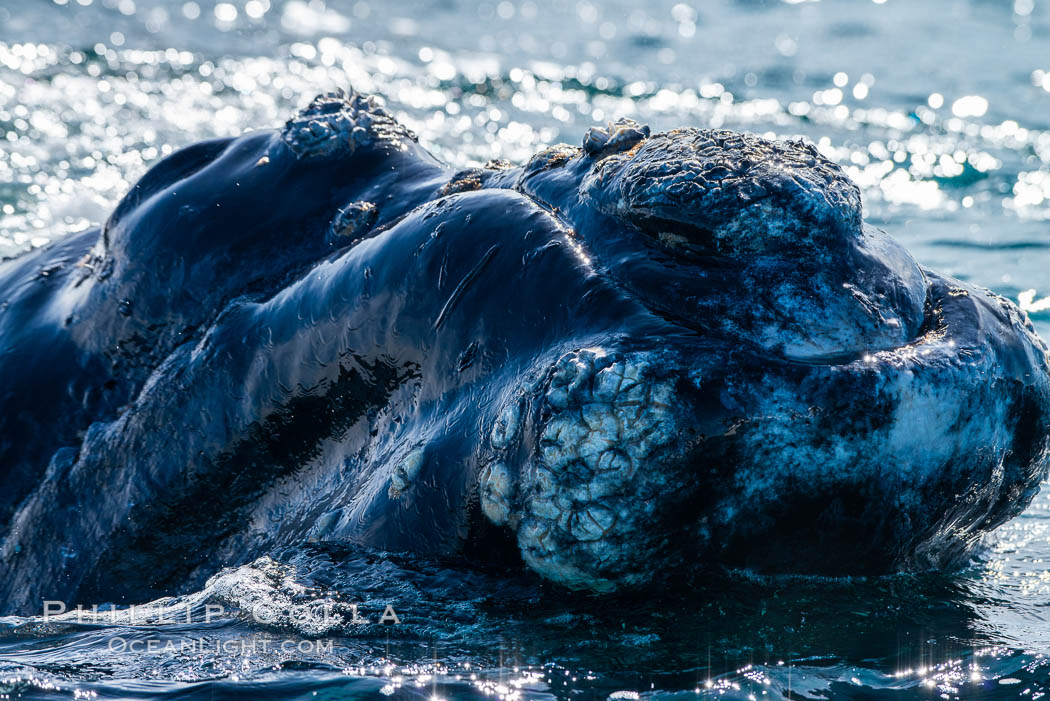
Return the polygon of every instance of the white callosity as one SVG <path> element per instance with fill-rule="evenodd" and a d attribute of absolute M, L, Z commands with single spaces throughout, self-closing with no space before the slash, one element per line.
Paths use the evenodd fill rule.
<path fill-rule="evenodd" d="M 421 472 L 424 460 L 424 452 L 423 448 L 417 448 L 405 456 L 397 465 L 391 478 L 388 494 L 391 498 L 398 498 L 411 486 Z"/>
<path fill-rule="evenodd" d="M 363 235 L 372 227 L 378 215 L 378 211 L 374 203 L 363 201 L 348 203 L 338 210 L 331 224 L 331 232 L 334 236 L 352 239 Z"/>
<path fill-rule="evenodd" d="M 502 460 L 488 464 L 483 470 L 480 479 L 480 489 L 481 505 L 483 512 L 489 520 L 498 525 L 510 524 L 516 527 L 518 523 L 518 516 L 513 510 L 513 500 L 517 493 L 517 479 Z M 490 445 L 497 450 L 505 450 L 517 439 L 521 429 L 522 417 L 522 402 L 520 397 L 516 397 L 504 407 L 497 417 L 490 434 Z"/>
<path fill-rule="evenodd" d="M 379 103 L 374 97 L 360 94 L 352 91 L 348 94 L 341 90 L 318 96 L 303 110 L 287 122 L 282 132 L 282 139 L 301 158 L 326 155 L 337 151 L 349 155 L 360 147 L 371 145 L 377 142 L 385 142 L 397 147 L 405 147 L 407 141 L 416 141 L 415 135 L 395 120 Z"/>
<path fill-rule="evenodd" d="M 492 430 L 490 439 L 493 447 L 499 449 L 505 448 L 516 438 L 521 426 L 521 401 L 516 399 L 507 405 L 497 418 Z"/>
<path fill-rule="evenodd" d="M 583 199 L 607 214 L 637 220 L 655 217 L 701 229 L 721 255 L 759 255 L 782 252 L 787 243 L 810 255 L 836 245 L 861 226 L 860 191 L 838 165 L 822 157 L 813 145 L 802 142 L 783 142 L 722 130 L 681 129 L 654 135 L 637 148 L 600 160 L 581 185 Z M 760 203 L 774 203 L 779 219 L 769 217 L 767 213 L 751 208 Z"/>
<path fill-rule="evenodd" d="M 480 489 L 483 513 L 496 524 L 516 527 L 518 540 L 525 562 L 542 575 L 570 587 L 609 590 L 631 583 L 641 572 L 633 566 L 652 543 L 646 531 L 660 496 L 675 488 L 677 471 L 661 469 L 661 454 L 672 451 L 678 431 L 673 411 L 674 389 L 671 383 L 657 378 L 660 361 L 652 352 L 621 356 L 598 349 L 585 349 L 564 355 L 554 367 L 545 398 L 549 416 L 539 433 L 538 451 L 516 482 L 505 463 L 497 460 L 483 471 Z M 516 403 L 503 411 L 492 433 L 491 444 L 498 449 L 508 446 L 521 424 L 520 409 Z"/>
<path fill-rule="evenodd" d="M 513 499 L 517 491 L 517 486 L 515 477 L 505 463 L 501 461 L 497 461 L 486 466 L 481 475 L 480 482 L 480 491 L 482 511 L 489 520 L 498 525 L 509 525 L 516 526 L 519 521 L 519 517 L 513 510 Z"/>
<path fill-rule="evenodd" d="M 610 122 L 607 127 L 592 127 L 586 132 L 583 142 L 583 149 L 588 155 L 595 156 L 602 153 L 607 153 L 625 151 L 633 147 L 650 136 L 650 127 L 639 123 L 629 118 L 622 118 L 614 122 Z"/>
<path fill-rule="evenodd" d="M 701 268 L 695 279 L 703 279 L 711 254 L 732 260 L 740 275 L 720 288 L 724 295 L 701 290 L 676 300 L 682 310 L 691 308 L 708 316 L 724 331 L 791 360 L 820 361 L 837 355 L 896 347 L 909 341 L 921 324 L 924 296 L 922 273 L 902 248 L 862 225 L 860 193 L 841 167 L 822 156 L 812 145 L 801 142 L 781 142 L 722 130 L 680 129 L 639 139 L 640 131 L 623 122 L 615 129 L 594 128 L 584 139 L 585 150 L 596 155 L 580 185 L 581 201 L 643 235 L 654 237 L 674 260 L 692 260 Z M 614 148 L 617 139 L 639 140 L 628 149 Z"/>

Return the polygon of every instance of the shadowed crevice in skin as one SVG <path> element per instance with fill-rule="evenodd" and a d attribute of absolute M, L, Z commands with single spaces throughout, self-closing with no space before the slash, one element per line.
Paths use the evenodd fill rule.
<path fill-rule="evenodd" d="M 229 450 L 180 475 L 179 484 L 166 492 L 164 502 L 130 510 L 127 520 L 112 533 L 106 555 L 86 578 L 80 594 L 91 600 L 128 591 L 143 592 L 150 596 L 161 596 L 176 589 L 223 540 L 236 536 L 250 516 L 250 507 L 276 480 L 294 473 L 298 467 L 320 455 L 322 440 L 341 440 L 356 422 L 373 422 L 376 408 L 388 401 L 392 392 L 415 377 L 416 369 L 378 364 L 343 370 L 335 380 L 313 395 L 298 397 L 250 427 Z M 172 553 L 192 553 L 193 557 L 172 557 Z"/>
<path fill-rule="evenodd" d="M 657 134 L 629 119 L 591 129 L 580 147 L 552 145 L 518 168 L 501 162 L 457 172 L 436 160 L 374 98 L 339 92 L 318 97 L 282 128 L 192 147 L 157 164 L 117 208 L 102 234 L 96 229 L 0 265 L 0 343 L 15 350 L 0 362 L 0 518 L 0 597 L 5 611 L 24 611 L 42 598 L 130 603 L 201 586 L 215 571 L 310 543 L 479 559 L 530 570 L 563 587 L 605 593 L 673 586 L 706 567 L 741 567 L 775 574 L 868 574 L 953 567 L 966 559 L 984 533 L 1023 510 L 1046 472 L 1050 407 L 1047 350 L 1022 312 L 1000 296 L 922 268 L 892 238 L 862 221 L 859 191 L 840 169 L 807 144 L 691 127 Z"/>
<path fill-rule="evenodd" d="M 464 293 L 488 264 L 499 250 L 499 244 L 494 244 L 483 254 L 478 262 L 458 284 L 446 301 L 434 323 L 434 329 L 439 330 L 442 324 Z"/>

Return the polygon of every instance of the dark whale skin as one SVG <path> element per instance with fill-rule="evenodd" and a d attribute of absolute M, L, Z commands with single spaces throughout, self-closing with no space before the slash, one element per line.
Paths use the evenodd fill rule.
<path fill-rule="evenodd" d="M 124 198 L 106 224 L 0 265 L 0 611 L 35 611 L 41 599 L 133 602 L 194 587 L 215 571 L 297 542 L 332 542 L 439 555 L 455 554 L 480 538 L 564 587 L 604 592 L 650 586 L 706 566 L 748 567 L 765 573 L 866 574 L 954 566 L 966 559 L 983 534 L 1023 510 L 1045 476 L 1050 402 L 1047 350 L 1022 312 L 1004 298 L 922 268 L 887 235 L 862 223 L 857 187 L 810 146 L 712 130 L 680 130 L 656 135 L 628 120 L 589 132 L 582 148 L 553 146 L 518 169 L 502 163 L 455 173 L 432 157 L 370 97 L 334 93 L 317 99 L 282 129 L 196 144 L 158 163 Z"/>

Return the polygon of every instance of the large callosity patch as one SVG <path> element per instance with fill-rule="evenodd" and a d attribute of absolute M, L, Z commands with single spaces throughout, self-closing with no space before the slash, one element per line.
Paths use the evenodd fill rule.
<path fill-rule="evenodd" d="M 654 135 L 635 148 L 600 160 L 581 185 L 581 196 L 602 212 L 640 222 L 653 219 L 684 225 L 722 255 L 761 255 L 790 248 L 812 252 L 841 242 L 843 232 L 858 229 L 861 221 L 860 191 L 837 164 L 821 157 L 815 146 L 802 142 L 783 142 L 722 130 L 681 129 Z M 780 216 L 772 219 L 754 205 L 771 206 Z"/>
<path fill-rule="evenodd" d="M 584 349 L 564 355 L 554 366 L 543 402 L 537 449 L 519 475 L 502 459 L 487 466 L 480 484 L 482 510 L 493 523 L 514 526 L 524 561 L 539 574 L 571 588 L 606 591 L 637 584 L 651 575 L 642 564 L 665 546 L 668 533 L 651 527 L 662 518 L 656 510 L 665 506 L 684 485 L 680 456 L 687 447 L 680 434 L 674 382 L 660 377 L 661 359 L 654 353 L 617 354 L 598 349 Z M 516 401 L 504 409 L 493 430 L 490 444 L 499 451 L 513 445 L 522 424 L 522 409 Z"/>

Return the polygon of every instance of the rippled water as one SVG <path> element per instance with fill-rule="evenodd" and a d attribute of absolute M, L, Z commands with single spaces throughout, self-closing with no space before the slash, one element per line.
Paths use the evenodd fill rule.
<path fill-rule="evenodd" d="M 318 92 L 345 85 L 376 94 L 441 158 L 463 166 L 499 157 L 521 162 L 542 144 L 579 141 L 588 126 L 626 115 L 662 129 L 683 125 L 721 126 L 783 137 L 803 135 L 845 166 L 864 190 L 867 217 L 906 244 L 921 262 L 1014 298 L 1026 308 L 1045 338 L 1050 329 L 1050 6 L 1033 0 L 777 2 L 536 2 L 241 0 L 235 2 L 135 0 L 8 0 L 0 3 L 0 256 L 10 256 L 104 219 L 116 200 L 155 160 L 195 140 L 279 124 Z M 413 563 L 375 554 L 292 553 L 287 567 L 265 562 L 223 574 L 200 593 L 147 606 L 145 622 L 122 612 L 81 620 L 0 619 L 0 696 L 101 698 L 266 696 L 284 698 L 515 696 L 588 698 L 662 696 L 1038 698 L 1050 689 L 1050 489 L 1026 513 L 994 534 L 983 557 L 962 574 L 853 581 L 715 579 L 698 583 L 690 601 L 591 601 L 461 568 L 461 563 Z M 250 610 L 329 601 L 356 602 L 375 620 L 390 602 L 404 620 L 392 626 L 317 623 L 312 617 L 258 623 Z M 128 650 L 130 640 L 198 644 L 192 652 Z M 224 615 L 201 623 L 209 605 L 223 605 Z M 181 623 L 147 618 L 176 610 Z"/>

